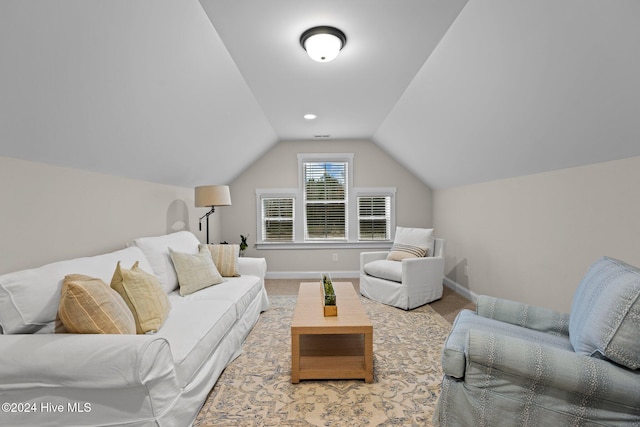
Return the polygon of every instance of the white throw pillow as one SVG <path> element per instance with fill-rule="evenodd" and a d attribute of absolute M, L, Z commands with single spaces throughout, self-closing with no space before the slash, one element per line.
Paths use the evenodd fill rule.
<path fill-rule="evenodd" d="M 169 252 L 169 248 L 177 252 L 192 254 L 197 254 L 200 241 L 190 232 L 184 231 L 164 235 L 155 237 L 147 237 L 134 239 L 133 244 L 141 249 L 159 280 L 164 290 L 169 293 L 178 288 L 178 279 Z"/>
<path fill-rule="evenodd" d="M 434 245 L 433 229 L 416 228 L 400 227 L 396 227 L 396 232 L 393 246 L 387 258 L 388 260 L 399 261 L 406 258 L 415 258 L 433 255 Z"/>
<path fill-rule="evenodd" d="M 148 273 L 153 272 L 142 251 L 136 247 L 131 247 L 126 249 L 91 257 L 77 258 L 53 263 L 37 268 L 0 275 L 0 328 L 5 334 L 42 333 L 53 333 L 55 328 L 55 321 L 58 310 L 63 280 L 65 276 L 72 274 L 81 274 L 101 279 L 104 283 L 109 283 L 118 260 L 128 265 L 140 260 L 140 267 Z"/>

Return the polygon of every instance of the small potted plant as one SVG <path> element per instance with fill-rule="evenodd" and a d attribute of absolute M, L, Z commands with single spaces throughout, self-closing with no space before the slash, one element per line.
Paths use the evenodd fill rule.
<path fill-rule="evenodd" d="M 321 285 L 323 300 L 323 304 L 324 316 L 337 316 L 336 294 L 332 284 L 331 276 L 327 273 L 323 273 L 321 277 Z"/>
<path fill-rule="evenodd" d="M 246 236 L 240 235 L 241 239 L 241 242 L 239 246 L 239 255 L 242 256 L 243 256 L 244 252 L 248 247 L 247 238 L 248 240 L 249 235 L 247 234 Z"/>

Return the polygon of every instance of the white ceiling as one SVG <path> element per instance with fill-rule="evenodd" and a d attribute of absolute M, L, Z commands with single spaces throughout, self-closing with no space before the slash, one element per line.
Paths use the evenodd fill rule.
<path fill-rule="evenodd" d="M 0 155 L 21 158 L 187 187 L 204 184 L 229 182 L 278 141 L 314 139 L 314 134 L 331 135 L 331 139 L 368 139 L 382 147 L 432 188 L 443 188 L 640 155 L 640 3 L 636 0 L 322 0 L 118 0 L 62 0 L 42 1 L 2 0 L 0 8 Z M 319 64 L 309 59 L 298 43 L 301 32 L 315 25 L 334 25 L 347 33 L 347 44 L 335 62 Z M 311 111 L 319 116 L 315 121 L 305 121 L 301 116 Z"/>

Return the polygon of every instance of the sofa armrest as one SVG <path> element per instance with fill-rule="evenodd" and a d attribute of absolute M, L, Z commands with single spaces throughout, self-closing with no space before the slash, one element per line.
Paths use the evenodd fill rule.
<path fill-rule="evenodd" d="M 238 260 L 238 270 L 241 275 L 251 275 L 260 277 L 262 280 L 265 277 L 267 269 L 267 264 L 265 258 L 239 257 Z"/>
<path fill-rule="evenodd" d="M 407 286 L 411 286 L 411 284 L 416 284 L 433 283 L 438 282 L 442 284 L 444 273 L 444 258 L 440 257 L 423 257 L 421 258 L 410 258 L 402 260 L 402 271 L 403 285 Z"/>
<path fill-rule="evenodd" d="M 557 312 L 546 308 L 533 306 L 519 302 L 482 295 L 478 297 L 476 304 L 476 313 L 480 316 L 497 320 L 531 329 L 556 335 L 569 336 L 569 314 Z"/>
<path fill-rule="evenodd" d="M 26 334 L 22 335 L 0 335 L 0 392 L 6 398 L 11 390 L 17 390 L 33 387 L 53 387 L 98 388 L 102 389 L 131 387 L 143 384 L 163 383 L 167 386 L 173 382 L 178 387 L 175 375 L 173 359 L 169 344 L 165 339 L 150 335 L 51 334 Z"/>
<path fill-rule="evenodd" d="M 364 266 L 368 263 L 374 261 L 387 259 L 388 251 L 376 251 L 372 252 L 360 252 L 360 274 L 366 274 L 364 271 Z"/>
<path fill-rule="evenodd" d="M 505 389 L 505 378 L 510 382 L 518 381 L 530 390 L 549 388 L 558 389 L 584 396 L 585 400 L 593 398 L 607 401 L 614 405 L 620 405 L 640 409 L 638 397 L 640 393 L 640 371 L 632 371 L 605 360 L 587 356 L 570 351 L 525 340 L 480 330 L 470 330 L 467 337 L 465 382 L 470 386 Z"/>

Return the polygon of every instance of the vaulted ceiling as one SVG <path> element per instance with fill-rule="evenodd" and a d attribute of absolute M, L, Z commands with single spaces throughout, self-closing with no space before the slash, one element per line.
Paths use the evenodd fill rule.
<path fill-rule="evenodd" d="M 640 3 L 636 0 L 325 0 L 321 1 L 291 0 L 61 0 L 41 1 L 5 0 L 0 3 L 0 156 L 14 157 L 186 187 L 230 181 L 279 141 L 365 139 L 377 144 L 432 188 L 443 188 L 640 155 Z M 335 61 L 321 64 L 311 61 L 298 43 L 301 32 L 316 25 L 335 25 L 347 34 L 347 44 Z M 303 120 L 305 112 L 319 115 L 315 121 Z"/>

